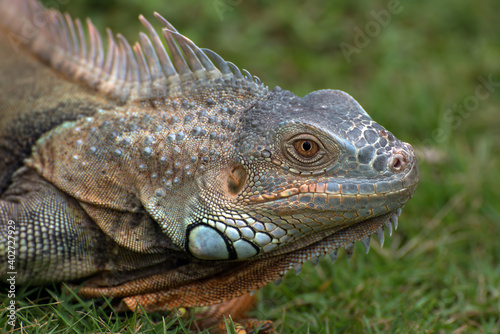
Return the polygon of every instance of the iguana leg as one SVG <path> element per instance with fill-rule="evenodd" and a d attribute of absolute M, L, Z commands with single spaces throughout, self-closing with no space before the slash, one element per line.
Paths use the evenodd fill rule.
<path fill-rule="evenodd" d="M 39 283 L 69 280 L 84 277 L 102 269 L 104 265 L 101 254 L 105 253 L 101 249 L 105 243 L 105 236 L 90 219 L 75 200 L 60 191 L 43 179 L 36 172 L 24 166 L 14 174 L 13 182 L 0 198 L 0 280 L 6 279 L 8 272 L 16 272 L 16 283 L 20 284 L 25 282 Z M 12 261 L 8 263 L 7 258 Z"/>
<path fill-rule="evenodd" d="M 248 294 L 246 294 L 225 302 L 207 307 L 197 308 L 193 308 L 190 313 L 193 314 L 195 320 L 195 324 L 202 329 L 213 327 L 216 332 L 212 331 L 212 333 L 227 333 L 226 324 L 231 318 L 232 320 L 237 334 L 254 333 L 264 334 L 273 333 L 273 323 L 268 320 L 260 320 L 251 318 L 247 318 L 247 314 L 255 305 L 256 301 L 255 297 Z M 254 330 L 258 328 L 258 332 Z"/>

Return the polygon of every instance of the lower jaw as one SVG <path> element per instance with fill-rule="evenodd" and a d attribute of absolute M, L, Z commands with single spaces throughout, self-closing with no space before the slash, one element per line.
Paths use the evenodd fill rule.
<path fill-rule="evenodd" d="M 324 231 L 302 239 L 297 241 L 303 245 L 294 245 L 295 250 L 291 250 L 286 246 L 268 254 L 261 255 L 260 259 L 279 257 L 286 257 L 287 266 L 283 266 L 279 273 L 280 277 L 290 270 L 294 269 L 296 273 L 300 272 L 302 264 L 309 261 L 316 264 L 320 258 L 328 254 L 334 262 L 336 260 L 339 249 L 343 248 L 350 259 L 352 257 L 355 242 L 360 241 L 364 246 L 367 254 L 369 252 L 371 236 L 374 235 L 378 238 L 379 243 L 383 246 L 385 235 L 384 230 L 388 230 L 389 236 L 392 235 L 393 230 L 397 229 L 398 223 L 398 217 L 401 211 L 399 208 L 397 211 L 392 212 L 362 221 L 348 227 L 339 229 L 335 231 Z"/>

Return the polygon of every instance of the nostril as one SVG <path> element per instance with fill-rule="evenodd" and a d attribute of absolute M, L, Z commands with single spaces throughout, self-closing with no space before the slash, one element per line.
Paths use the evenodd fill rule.
<path fill-rule="evenodd" d="M 397 172 L 402 171 L 404 168 L 404 163 L 403 156 L 402 156 L 398 154 L 394 156 L 393 156 L 391 160 L 390 159 L 389 167 L 392 171 Z"/>
<path fill-rule="evenodd" d="M 393 162 L 393 169 L 400 169 L 402 164 L 401 165 L 401 161 L 397 158 L 395 158 Z"/>

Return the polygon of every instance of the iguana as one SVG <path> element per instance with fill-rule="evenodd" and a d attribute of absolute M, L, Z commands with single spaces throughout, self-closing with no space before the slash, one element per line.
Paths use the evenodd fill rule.
<path fill-rule="evenodd" d="M 117 309 L 171 310 L 177 307 L 212 306 L 209 313 L 215 318 L 245 306 L 247 293 L 281 277 L 290 270 L 300 271 L 301 265 L 329 253 L 335 259 L 339 248 L 352 255 L 354 242 L 361 241 L 368 251 L 372 233 L 383 242 L 385 228 L 391 234 L 403 206 L 412 197 L 418 182 L 418 165 L 412 146 L 399 140 L 372 119 L 350 95 L 338 90 L 319 90 L 302 97 L 277 87 L 270 90 L 256 77 L 226 61 L 211 50 L 199 48 L 156 12 L 155 17 L 163 27 L 158 31 L 142 16 L 138 16 L 148 34 L 140 32 L 139 41 L 131 46 L 122 35 L 107 31 L 106 43 L 89 19 L 86 30 L 80 20 L 44 7 L 35 0 L 0 0 L 0 227 L 0 279 L 5 280 L 15 271 L 17 284 L 42 284 L 52 282 L 84 282 L 78 293 L 89 298 L 105 296 L 122 300 Z"/>

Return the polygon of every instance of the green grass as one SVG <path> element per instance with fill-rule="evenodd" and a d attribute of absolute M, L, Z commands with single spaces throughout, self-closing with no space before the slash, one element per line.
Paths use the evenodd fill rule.
<path fill-rule="evenodd" d="M 302 96 L 311 91 L 326 88 L 341 89 L 353 95 L 375 120 L 419 151 L 421 180 L 415 196 L 404 208 L 399 228 L 382 249 L 375 244 L 367 256 L 359 244 L 351 261 L 340 255 L 336 265 L 325 259 L 315 268 L 307 264 L 300 275 L 288 274 L 279 286 L 269 285 L 259 291 L 260 300 L 253 316 L 274 320 L 278 333 L 494 333 L 500 332 L 500 133 L 500 85 L 495 86 L 490 94 L 465 110 L 459 105 L 474 101 L 479 76 L 500 82 L 500 2 L 492 0 L 464 1 L 400 1 L 401 11 L 391 16 L 391 22 L 347 61 L 339 45 L 343 42 L 354 45 L 356 26 L 363 30 L 373 18 L 369 12 L 387 9 L 388 1 L 231 1 L 227 0 L 187 1 L 82 1 L 72 0 L 65 7 L 75 16 L 91 16 L 99 27 L 109 26 L 134 40 L 139 27 L 137 15 L 143 12 L 149 19 L 155 9 L 172 22 L 176 28 L 200 46 L 209 48 L 261 78 L 269 87 L 280 86 Z M 75 296 L 67 297 L 51 288 L 57 295 L 52 298 L 43 297 L 34 304 L 23 299 L 27 292 L 18 290 L 18 325 L 22 324 L 24 333 L 159 332 L 186 333 L 184 327 L 174 318 L 160 314 L 138 315 L 115 315 L 104 302 L 81 301 Z M 8 332 L 5 304 L 0 307 L 0 331 Z M 215 6 L 223 4 L 228 10 L 220 17 Z M 48 293 L 37 289 L 34 295 Z"/>

